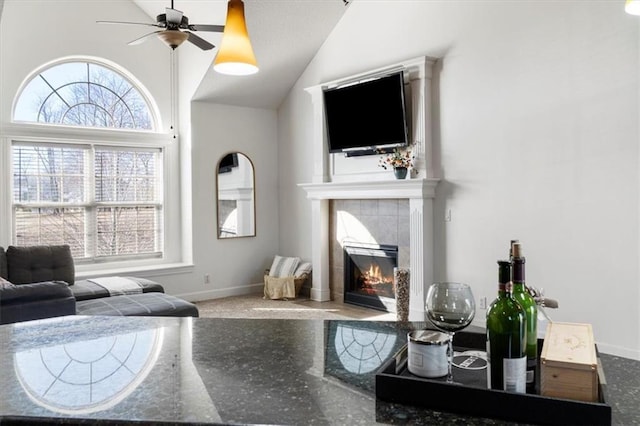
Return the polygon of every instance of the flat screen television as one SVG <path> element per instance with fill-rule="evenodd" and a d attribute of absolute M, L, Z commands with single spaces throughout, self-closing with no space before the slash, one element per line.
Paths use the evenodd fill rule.
<path fill-rule="evenodd" d="M 379 150 L 408 145 L 408 134 L 403 73 L 401 71 L 378 78 L 349 85 L 323 90 L 329 152 L 333 153 L 344 152 L 350 155 L 374 154 Z"/>

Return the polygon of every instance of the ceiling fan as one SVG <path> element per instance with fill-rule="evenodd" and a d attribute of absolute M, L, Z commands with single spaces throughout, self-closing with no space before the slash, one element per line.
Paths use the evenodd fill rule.
<path fill-rule="evenodd" d="M 160 28 L 160 30 L 152 32 L 129 42 L 128 45 L 136 45 L 141 43 L 155 35 L 174 50 L 186 40 L 187 40 L 203 50 L 209 50 L 214 48 L 215 46 L 192 32 L 193 31 L 218 32 L 222 33 L 225 27 L 221 25 L 190 24 L 187 16 L 183 15 L 182 11 L 174 9 L 173 4 L 173 0 L 171 0 L 171 8 L 167 7 L 165 13 L 157 15 L 156 19 L 156 23 L 150 23 L 115 21 L 97 21 L 97 23 L 106 24 L 126 24 L 150 26 Z"/>

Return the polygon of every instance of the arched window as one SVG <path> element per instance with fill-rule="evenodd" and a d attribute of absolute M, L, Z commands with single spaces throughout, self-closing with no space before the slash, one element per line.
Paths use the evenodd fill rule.
<path fill-rule="evenodd" d="M 99 262 L 154 258 L 162 258 L 164 250 L 164 177 L 163 166 L 164 142 L 161 135 L 153 135 L 157 120 L 150 100 L 143 89 L 113 66 L 93 60 L 77 61 L 54 64 L 33 74 L 23 87 L 14 103 L 13 122 L 27 129 L 11 142 L 13 244 L 20 245 L 70 244 L 75 261 Z M 42 137 L 42 131 L 30 137 L 31 122 L 48 127 L 47 137 Z"/>
<path fill-rule="evenodd" d="M 88 127 L 151 130 L 155 127 L 148 103 L 141 93 L 126 77 L 105 66 L 90 62 L 67 62 L 55 65 L 40 72 L 27 83 L 20 94 L 14 109 L 14 121 L 57 124 Z"/>

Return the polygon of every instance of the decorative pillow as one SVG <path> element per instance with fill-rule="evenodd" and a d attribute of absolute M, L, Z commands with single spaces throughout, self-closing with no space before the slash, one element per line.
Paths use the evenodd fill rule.
<path fill-rule="evenodd" d="M 7 280 L 1 277 L 0 278 L 0 289 L 15 287 L 16 286 Z"/>
<path fill-rule="evenodd" d="M 69 245 L 40 245 L 38 246 L 9 246 L 6 252 L 8 271 L 7 278 L 14 284 L 23 284 L 57 280 L 66 282 L 70 285 L 74 285 L 75 275 L 74 263 Z"/>
<path fill-rule="evenodd" d="M 293 276 L 300 261 L 300 257 L 284 257 L 276 255 L 270 269 L 269 276 L 276 277 L 284 277 Z"/>
<path fill-rule="evenodd" d="M 312 264 L 309 262 L 301 262 L 297 267 L 294 276 L 297 278 L 301 277 L 305 274 L 310 274 L 312 269 Z"/>

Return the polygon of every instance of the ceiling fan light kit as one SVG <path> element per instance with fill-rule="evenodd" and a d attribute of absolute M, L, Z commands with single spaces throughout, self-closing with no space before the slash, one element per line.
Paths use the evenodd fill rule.
<path fill-rule="evenodd" d="M 186 40 L 190 37 L 186 32 L 182 32 L 178 30 L 164 30 L 156 35 L 168 46 L 173 49 L 177 48 L 179 46 Z"/>
<path fill-rule="evenodd" d="M 625 7 L 625 11 L 629 14 L 636 15 L 640 15 L 640 0 L 626 0 Z"/>
<path fill-rule="evenodd" d="M 250 75 L 258 72 L 257 62 L 251 45 L 246 25 L 244 13 L 244 5 L 242 0 L 229 0 L 227 14 L 227 18 L 219 51 L 214 62 L 214 70 L 222 74 L 239 75 Z"/>

